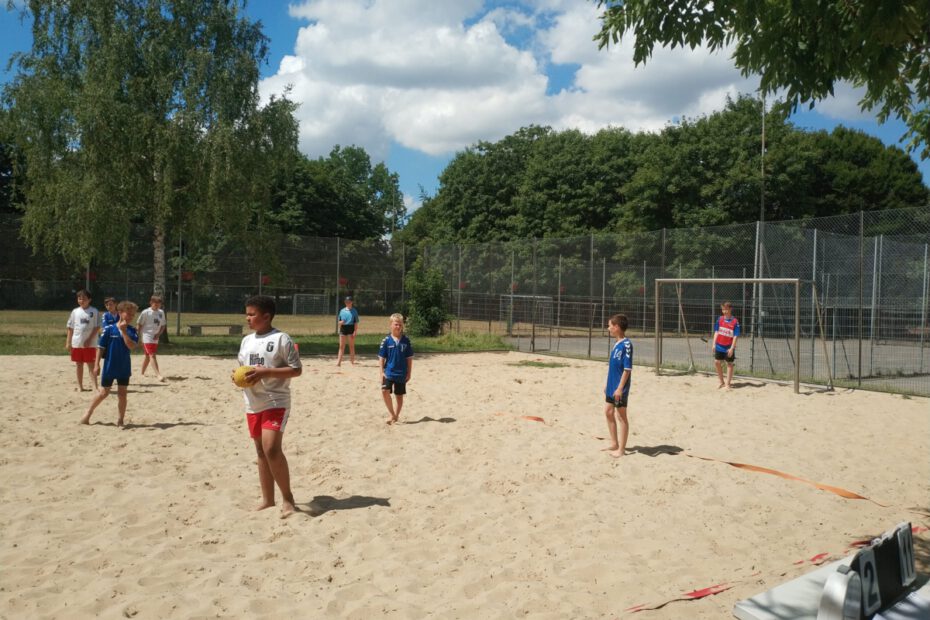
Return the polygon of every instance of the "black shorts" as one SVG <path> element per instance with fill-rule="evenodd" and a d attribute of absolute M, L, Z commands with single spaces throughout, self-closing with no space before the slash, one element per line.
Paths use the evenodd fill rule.
<path fill-rule="evenodd" d="M 727 351 L 719 351 L 715 349 L 714 352 L 714 359 L 718 361 L 725 361 L 730 364 L 734 363 L 736 358 L 735 351 L 731 357 L 727 357 Z"/>
<path fill-rule="evenodd" d="M 344 324 L 340 326 L 340 334 L 346 336 L 354 334 L 356 329 L 356 324 Z"/>
<path fill-rule="evenodd" d="M 129 386 L 129 377 L 117 378 L 103 376 L 105 377 L 101 377 L 100 385 L 104 388 L 111 388 L 115 380 L 118 386 Z"/>
<path fill-rule="evenodd" d="M 605 396 L 605 402 L 614 405 L 615 408 L 623 408 L 627 407 L 628 393 L 624 393 L 619 400 L 615 400 L 612 396 Z"/>
<path fill-rule="evenodd" d="M 382 383 L 381 389 L 388 392 L 392 392 L 396 395 L 404 395 L 406 392 L 406 382 L 402 381 L 392 380 L 385 377 Z"/>

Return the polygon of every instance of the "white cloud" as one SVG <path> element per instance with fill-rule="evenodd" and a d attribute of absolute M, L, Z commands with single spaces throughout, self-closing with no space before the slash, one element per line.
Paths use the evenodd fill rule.
<path fill-rule="evenodd" d="M 672 117 L 701 115 L 722 107 L 726 96 L 754 90 L 755 82 L 742 79 L 726 53 L 710 54 L 705 50 L 657 50 L 645 67 L 633 67 L 631 46 L 627 43 L 599 51 L 592 39 L 599 25 L 594 4 L 572 0 L 549 0 L 533 3 L 532 9 L 515 5 L 486 8 L 484 0 L 470 0 L 448 3 L 431 0 L 312 0 L 290 7 L 290 15 L 309 21 L 299 32 L 293 55 L 281 59 L 278 74 L 261 82 L 265 97 L 292 84 L 291 98 L 300 103 L 301 149 L 312 156 L 327 154 L 334 144 L 364 146 L 375 160 L 386 158 L 392 141 L 432 155 L 448 154 L 481 140 L 496 140 L 530 123 L 551 125 L 559 129 L 572 127 L 591 132 L 610 125 L 636 130 L 660 130 Z M 579 64 L 574 87 L 547 96 L 546 66 L 553 64 Z"/>

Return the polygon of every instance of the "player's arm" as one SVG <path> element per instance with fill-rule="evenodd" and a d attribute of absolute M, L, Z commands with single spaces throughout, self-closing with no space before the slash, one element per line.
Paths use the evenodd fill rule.
<path fill-rule="evenodd" d="M 130 351 L 136 349 L 136 343 L 128 333 L 128 323 L 121 319 L 117 324 L 117 328 L 119 329 L 122 339 L 124 343 Z"/>
<path fill-rule="evenodd" d="M 70 350 L 71 348 L 71 344 L 73 336 L 74 331 L 72 327 L 68 327 L 67 331 L 66 344 L 65 349 Z"/>
<path fill-rule="evenodd" d="M 98 335 L 100 331 L 100 326 L 96 326 L 92 331 L 89 337 L 85 340 L 84 345 L 85 348 L 90 347 L 94 340 Z"/>
<path fill-rule="evenodd" d="M 407 370 L 406 375 L 405 382 L 409 382 L 411 380 L 412 374 L 413 360 L 413 356 L 407 358 Z"/>
<path fill-rule="evenodd" d="M 250 380 L 256 380 L 267 377 L 282 379 L 297 377 L 302 374 L 302 367 L 283 366 L 272 368 L 258 365 L 246 375 Z"/>
<path fill-rule="evenodd" d="M 627 368 L 625 368 L 622 373 L 620 381 L 616 390 L 614 393 L 614 398 L 618 399 L 621 397 L 625 387 L 629 380 L 630 375 L 631 371 Z"/>

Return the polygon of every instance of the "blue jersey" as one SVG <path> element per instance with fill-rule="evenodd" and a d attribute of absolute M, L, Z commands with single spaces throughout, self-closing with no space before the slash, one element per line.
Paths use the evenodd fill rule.
<path fill-rule="evenodd" d="M 99 338 L 98 347 L 105 349 L 105 358 L 101 374 L 103 378 L 121 379 L 131 377 L 131 365 L 130 350 L 123 341 L 120 331 L 115 324 L 110 324 L 103 329 Z M 127 334 L 132 341 L 138 343 L 138 334 L 135 328 L 131 326 L 126 327 Z"/>
<path fill-rule="evenodd" d="M 624 338 L 615 344 L 611 352 L 609 362 L 607 382 L 605 390 L 605 396 L 612 398 L 620 383 L 624 370 L 632 371 L 633 357 L 633 348 L 632 343 L 628 338 Z M 624 396 L 628 396 L 632 380 L 631 374 L 626 383 L 622 392 Z"/>
<path fill-rule="evenodd" d="M 398 341 L 394 340 L 393 336 L 389 335 L 381 343 L 379 351 L 379 357 L 386 359 L 384 370 L 385 377 L 390 380 L 395 381 L 406 381 L 407 373 L 407 359 L 413 357 L 414 353 L 411 342 L 406 335 L 402 335 Z"/>
<path fill-rule="evenodd" d="M 354 307 L 350 310 L 349 308 L 344 308 L 340 311 L 338 316 L 338 320 L 343 321 L 343 325 L 353 325 L 359 322 L 359 316 L 357 311 Z"/>
<path fill-rule="evenodd" d="M 102 327 L 104 328 L 110 325 L 114 325 L 118 322 L 120 318 L 118 314 L 112 314 L 108 311 L 102 314 Z"/>

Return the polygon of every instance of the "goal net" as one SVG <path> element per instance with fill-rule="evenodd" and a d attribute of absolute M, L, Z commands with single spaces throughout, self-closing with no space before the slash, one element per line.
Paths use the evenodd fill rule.
<path fill-rule="evenodd" d="M 554 307 L 554 302 L 551 296 L 505 294 L 500 296 L 499 320 L 509 325 L 520 323 L 530 323 L 548 326 L 553 325 Z"/>
<path fill-rule="evenodd" d="M 824 338 L 822 314 L 816 288 L 810 283 L 794 278 L 669 278 L 655 280 L 655 365 L 657 374 L 663 367 L 713 372 L 715 368 L 712 348 L 715 327 L 721 314 L 721 304 L 728 300 L 739 325 L 739 334 L 736 347 L 736 374 L 751 375 L 792 381 L 798 392 L 802 368 L 811 379 L 821 382 L 826 378 L 832 387 L 830 360 Z"/>
<path fill-rule="evenodd" d="M 322 315 L 335 314 L 331 309 L 332 296 L 323 294 L 316 294 L 301 293 L 293 295 L 293 314 L 310 315 Z"/>

